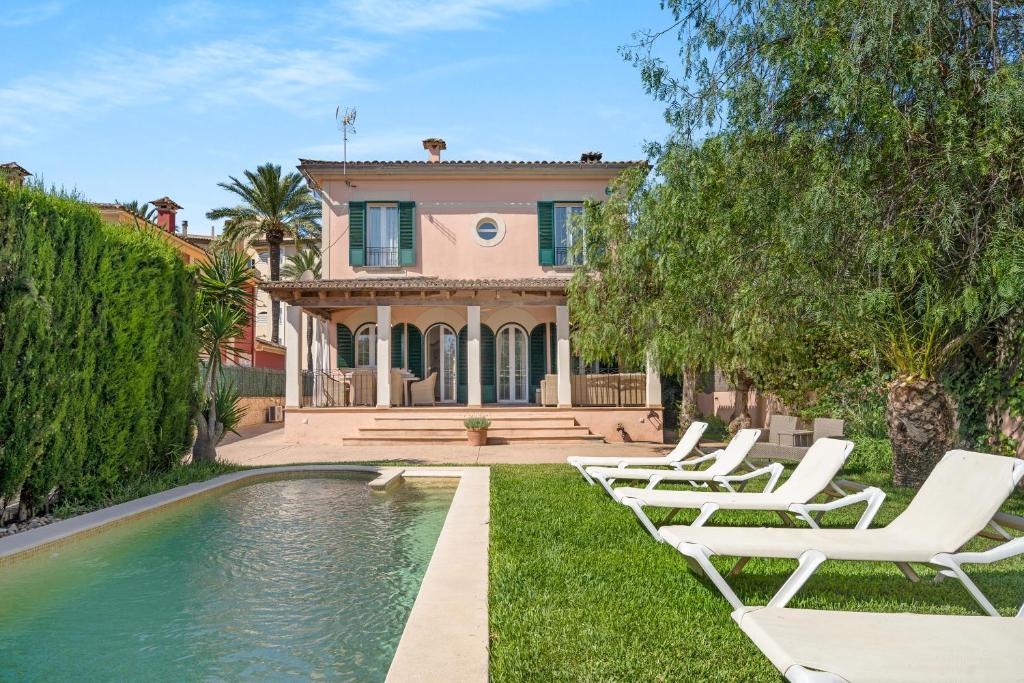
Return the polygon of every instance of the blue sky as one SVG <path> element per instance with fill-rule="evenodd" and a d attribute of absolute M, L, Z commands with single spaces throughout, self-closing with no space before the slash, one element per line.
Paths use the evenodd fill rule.
<path fill-rule="evenodd" d="M 422 159 L 421 138 L 435 136 L 447 139 L 446 159 L 577 159 L 582 150 L 601 150 L 606 160 L 643 158 L 643 142 L 663 138 L 667 131 L 660 106 L 643 92 L 638 73 L 616 53 L 636 29 L 665 27 L 670 20 L 654 0 L 335 0 L 275 2 L 221 2 L 190 0 L 163 3 L 105 2 L 98 0 L 2 0 L 0 8 L 0 162 L 15 161 L 51 183 L 77 189 L 87 200 L 150 200 L 167 194 L 186 208 L 179 215 L 195 233 L 211 230 L 205 211 L 232 201 L 215 183 L 269 160 L 293 169 L 299 157 L 341 159 L 341 139 L 333 117 L 337 105 L 358 106 L 357 132 L 349 142 L 349 159 Z"/>

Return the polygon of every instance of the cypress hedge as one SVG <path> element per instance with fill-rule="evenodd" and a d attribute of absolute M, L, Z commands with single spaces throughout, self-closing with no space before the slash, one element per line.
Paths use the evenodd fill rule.
<path fill-rule="evenodd" d="M 96 210 L 72 198 L 0 184 L 0 501 L 18 495 L 30 513 L 42 507 L 53 489 L 72 501 L 102 501 L 119 485 L 169 469 L 179 462 L 191 441 L 191 418 L 197 401 L 197 344 L 191 275 L 176 251 L 153 232 L 133 226 L 104 224 Z"/>

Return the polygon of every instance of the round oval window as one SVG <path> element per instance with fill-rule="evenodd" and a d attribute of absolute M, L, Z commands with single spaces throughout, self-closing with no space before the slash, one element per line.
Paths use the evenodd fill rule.
<path fill-rule="evenodd" d="M 498 227 L 493 221 L 483 221 L 476 227 L 477 234 L 482 240 L 489 241 L 494 239 L 498 233 Z"/>

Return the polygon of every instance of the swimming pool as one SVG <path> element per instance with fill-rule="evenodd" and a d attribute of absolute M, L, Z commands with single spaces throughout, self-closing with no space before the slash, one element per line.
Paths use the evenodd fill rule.
<path fill-rule="evenodd" d="M 278 680 L 286 678 L 363 681 L 384 679 L 454 495 L 455 486 L 420 483 L 400 487 L 384 496 L 370 492 L 367 474 L 260 481 L 217 493 L 0 567 L 0 680 Z"/>

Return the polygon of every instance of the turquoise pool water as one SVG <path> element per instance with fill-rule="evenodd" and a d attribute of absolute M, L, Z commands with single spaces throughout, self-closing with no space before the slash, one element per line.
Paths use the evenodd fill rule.
<path fill-rule="evenodd" d="M 348 477 L 290 479 L 251 484 L 130 523 L 0 569 L 0 680 L 77 681 L 204 681 L 266 680 L 383 681 L 450 505 L 455 486 L 407 485 L 385 495 L 370 493 L 365 475 Z"/>

